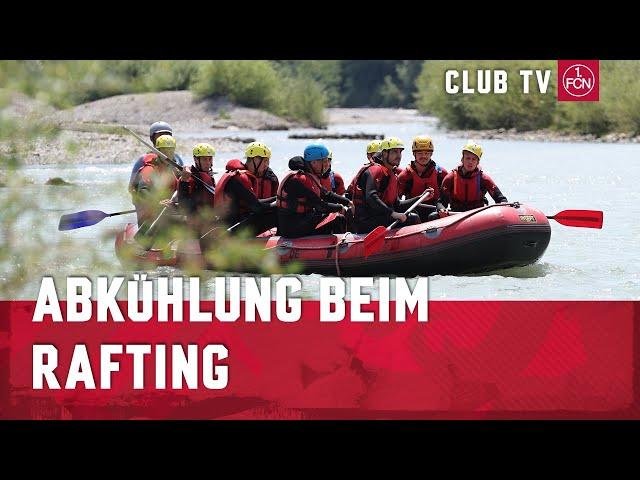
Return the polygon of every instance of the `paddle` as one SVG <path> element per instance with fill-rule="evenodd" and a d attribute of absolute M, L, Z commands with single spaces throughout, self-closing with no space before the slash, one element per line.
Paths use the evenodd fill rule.
<path fill-rule="evenodd" d="M 338 213 L 336 212 L 331 212 L 320 222 L 316 225 L 315 229 L 319 229 L 323 226 L 329 223 L 335 219 Z"/>
<path fill-rule="evenodd" d="M 364 256 L 365 258 L 378 251 L 384 244 L 386 233 L 392 229 L 395 225 L 399 223 L 399 220 L 395 220 L 392 224 L 385 228 L 384 226 L 378 226 L 367 235 L 364 240 Z M 407 214 L 411 213 L 428 195 L 433 193 L 433 189 L 427 188 L 414 204 L 413 204 L 403 213 Z"/>
<path fill-rule="evenodd" d="M 133 237 L 137 242 L 142 237 L 148 237 L 153 233 L 156 226 L 165 213 L 169 207 L 165 206 L 156 218 L 147 229 L 140 228 Z M 170 199 L 171 203 L 176 199 L 178 194 L 178 190 L 175 190 Z"/>
<path fill-rule="evenodd" d="M 255 212 L 248 215 L 247 217 L 231 226 L 232 227 L 226 228 L 227 232 L 231 232 L 235 229 L 256 216 L 259 212 Z M 262 202 L 269 203 L 269 208 L 275 208 L 276 204 L 275 202 L 276 196 L 272 197 L 268 197 L 267 199 L 261 199 Z M 214 227 L 208 231 L 200 237 L 201 239 L 213 231 L 221 227 Z M 216 216 L 216 221 L 220 220 Z"/>
<path fill-rule="evenodd" d="M 76 229 L 97 224 L 105 218 L 115 216 L 136 212 L 136 209 L 108 214 L 98 210 L 89 210 L 63 215 L 60 219 L 58 229 L 60 231 Z"/>
<path fill-rule="evenodd" d="M 566 226 L 590 228 L 594 228 L 601 229 L 603 225 L 603 211 L 585 210 L 564 210 L 552 216 L 547 216 L 548 219 L 556 220 L 557 222 Z"/>
<path fill-rule="evenodd" d="M 549 219 L 556 220 L 557 222 L 566 226 L 575 227 L 592 228 L 601 229 L 603 225 L 603 211 L 587 210 L 564 210 L 552 216 L 545 216 Z M 485 209 L 495 206 L 504 205 L 502 204 L 494 204 L 483 208 Z M 450 211 L 449 214 L 453 214 L 466 213 Z"/>
<path fill-rule="evenodd" d="M 172 166 L 180 171 L 184 171 L 184 167 L 180 165 L 174 161 L 170 159 L 164 154 L 153 146 L 127 127 L 124 124 L 122 127 L 131 134 L 153 152 L 157 155 L 163 160 Z M 196 181 L 203 185 L 206 190 L 215 195 L 215 188 L 212 187 L 198 177 L 192 174 L 192 178 Z"/>
<path fill-rule="evenodd" d="M 232 231 L 239 226 L 243 224 L 256 215 L 256 213 L 252 213 L 249 215 L 244 219 L 240 221 L 228 228 L 227 229 L 228 233 Z"/>
<path fill-rule="evenodd" d="M 228 232 L 234 231 L 233 230 L 246 222 L 255 216 L 255 213 L 252 213 L 242 220 L 238 222 L 225 230 Z M 202 235 L 200 239 L 206 238 L 205 237 L 215 230 L 221 228 L 220 226 L 216 226 L 211 229 Z M 217 218 L 216 216 L 217 220 L 220 220 Z"/>

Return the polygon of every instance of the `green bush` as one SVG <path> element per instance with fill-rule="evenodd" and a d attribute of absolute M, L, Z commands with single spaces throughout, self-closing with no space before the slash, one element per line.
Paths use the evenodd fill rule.
<path fill-rule="evenodd" d="M 610 131 L 613 125 L 611 121 L 605 112 L 604 108 L 601 103 L 581 102 L 564 102 L 558 106 L 554 118 L 553 127 L 555 130 L 572 132 L 583 134 L 592 134 L 600 136 Z"/>
<path fill-rule="evenodd" d="M 282 90 L 282 96 L 279 101 L 279 109 L 276 113 L 294 120 L 309 122 L 313 127 L 320 128 L 327 124 L 324 112 L 324 108 L 326 104 L 326 95 L 319 83 L 310 78 L 304 77 L 289 78 L 284 80 L 284 87 Z"/>
<path fill-rule="evenodd" d="M 214 61 L 204 63 L 200 68 L 195 82 L 192 87 L 193 91 L 201 97 L 210 97 L 225 96 L 231 101 L 247 107 L 259 108 L 296 120 L 309 122 L 312 126 L 322 126 L 326 123 L 324 117 L 324 109 L 327 99 L 321 85 L 308 75 L 286 76 L 287 69 L 281 66 L 277 69 L 273 63 L 266 61 Z"/>
<path fill-rule="evenodd" d="M 280 60 L 273 62 L 282 78 L 287 78 L 302 77 L 314 80 L 323 91 L 326 99 L 326 106 L 339 106 L 342 93 L 340 87 L 342 80 L 342 74 L 341 70 L 343 61 L 339 60 L 324 60 L 320 61 L 314 60 Z"/>
<path fill-rule="evenodd" d="M 154 62 L 151 68 L 144 76 L 144 85 L 150 91 L 183 90 L 188 90 L 195 80 L 198 73 L 201 62 L 186 60 L 168 61 L 164 60 Z"/>
<path fill-rule="evenodd" d="M 260 108 L 272 111 L 278 107 L 276 98 L 281 85 L 275 69 L 268 61 L 236 61 L 226 60 L 224 61 L 212 61 L 204 63 L 199 70 L 195 82 L 192 87 L 194 92 L 201 97 L 210 97 L 225 96 L 231 101 L 247 107 Z"/>
<path fill-rule="evenodd" d="M 640 134 L 640 81 L 640 61 L 601 61 L 600 76 L 600 102 L 613 130 L 627 133 Z"/>

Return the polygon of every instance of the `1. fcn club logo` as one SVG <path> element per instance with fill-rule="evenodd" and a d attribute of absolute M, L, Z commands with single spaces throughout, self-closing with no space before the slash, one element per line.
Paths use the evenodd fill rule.
<path fill-rule="evenodd" d="M 599 60 L 558 60 L 558 101 L 599 101 Z"/>

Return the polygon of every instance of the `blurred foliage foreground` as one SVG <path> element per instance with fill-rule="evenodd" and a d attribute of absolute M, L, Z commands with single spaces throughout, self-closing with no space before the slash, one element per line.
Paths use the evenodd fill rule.
<path fill-rule="evenodd" d="M 67 275 L 94 277 L 126 274 L 115 255 L 114 242 L 117 231 L 107 225 L 110 219 L 105 219 L 104 223 L 66 232 L 58 232 L 57 225 L 61 215 L 86 209 L 96 192 L 88 186 L 74 185 L 47 185 L 41 180 L 35 181 L 27 177 L 22 170 L 24 159 L 37 140 L 53 139 L 60 133 L 56 128 L 41 122 L 38 115 L 16 115 L 9 107 L 13 92 L 4 88 L 0 93 L 0 299 L 36 298 L 42 276 L 53 276 L 62 296 Z M 288 273 L 292 269 L 282 270 L 274 254 L 240 237 L 230 241 L 228 236 L 220 235 L 212 247 L 211 260 L 219 271 L 251 271 L 264 274 Z M 173 275 L 197 275 L 209 278 L 213 273 L 195 269 L 167 272 Z M 108 192 L 127 192 L 122 186 L 108 185 L 103 188 Z"/>

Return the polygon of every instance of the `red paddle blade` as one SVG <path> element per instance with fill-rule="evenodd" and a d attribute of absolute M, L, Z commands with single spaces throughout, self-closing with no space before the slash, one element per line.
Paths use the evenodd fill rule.
<path fill-rule="evenodd" d="M 553 216 L 547 217 L 547 218 L 556 220 L 559 223 L 567 226 L 591 228 L 601 229 L 603 224 L 603 211 L 583 210 L 564 210 Z"/>
<path fill-rule="evenodd" d="M 374 253 L 380 250 L 384 244 L 386 234 L 388 230 L 383 226 L 378 226 L 367 235 L 364 240 L 364 254 L 365 258 Z"/>
<path fill-rule="evenodd" d="M 316 225 L 315 229 L 318 229 L 329 223 L 335 219 L 337 215 L 337 212 L 331 212 L 320 222 Z"/>
<path fill-rule="evenodd" d="M 71 214 L 63 215 L 60 219 L 58 229 L 60 231 L 76 229 L 96 224 L 108 216 L 109 215 L 101 211 L 93 210 L 89 210 Z"/>

